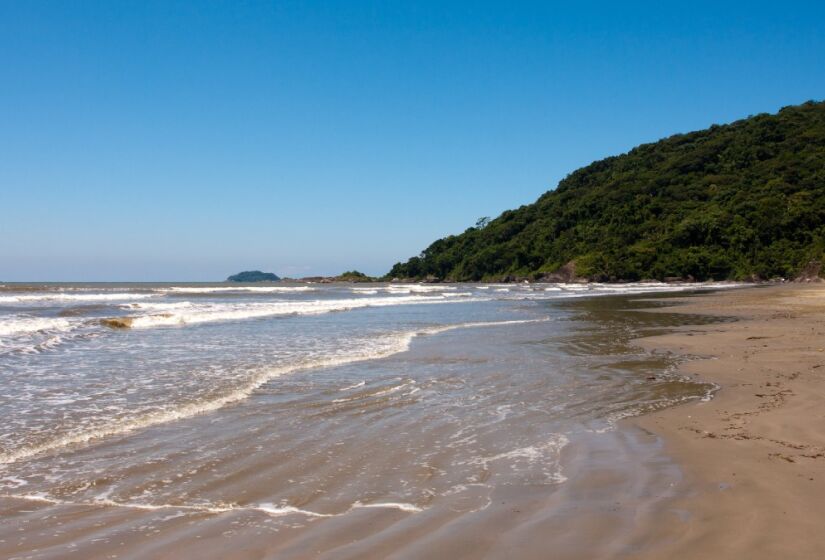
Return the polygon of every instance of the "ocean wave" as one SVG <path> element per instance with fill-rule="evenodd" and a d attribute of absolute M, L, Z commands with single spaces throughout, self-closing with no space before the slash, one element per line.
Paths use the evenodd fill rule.
<path fill-rule="evenodd" d="M 419 293 L 442 292 L 458 289 L 455 286 L 439 284 L 393 284 L 386 287 L 387 290 L 391 292 L 406 293 Z"/>
<path fill-rule="evenodd" d="M 70 320 L 63 318 L 24 316 L 7 316 L 0 318 L 0 337 L 9 337 L 44 332 L 64 331 L 72 329 L 74 325 Z"/>
<path fill-rule="evenodd" d="M 146 328 L 166 326 L 180 326 L 204 323 L 235 321 L 266 317 L 298 315 L 313 315 L 351 310 L 360 308 L 457 302 L 444 296 L 392 296 L 394 297 L 299 301 L 281 301 L 262 303 L 214 303 L 194 304 L 187 302 L 179 307 L 163 306 L 163 304 L 134 304 L 132 308 L 159 311 L 155 313 L 105 319 L 103 323 L 112 320 L 133 328 Z M 468 297 L 457 301 L 470 301 Z"/>
<path fill-rule="evenodd" d="M 408 350 L 412 342 L 417 336 L 437 334 L 457 329 L 487 327 L 543 322 L 551 320 L 548 318 L 484 322 L 471 322 L 429 327 L 392 334 L 370 340 L 366 346 L 354 352 L 305 361 L 287 366 L 261 369 L 249 377 L 245 383 L 222 394 L 193 402 L 178 404 L 174 407 L 146 413 L 114 422 L 109 421 L 93 428 L 66 433 L 49 440 L 26 446 L 0 454 L 0 465 L 14 463 L 40 454 L 70 446 L 127 433 L 132 431 L 212 412 L 229 405 L 243 401 L 268 382 L 283 375 L 316 369 L 333 367 L 385 358 Z"/>
<path fill-rule="evenodd" d="M 76 339 L 94 336 L 82 329 L 86 321 L 78 319 L 68 319 L 60 317 L 15 316 L 0 317 L 0 355 L 19 354 L 35 354 L 50 350 Z"/>
<path fill-rule="evenodd" d="M 157 291 L 167 293 L 190 293 L 194 294 L 213 293 L 229 293 L 238 292 L 261 293 L 299 293 L 303 292 L 316 291 L 317 288 L 305 286 L 258 286 L 252 287 L 248 286 L 228 287 L 189 287 L 182 286 L 178 287 L 161 288 Z"/>
<path fill-rule="evenodd" d="M 118 293 L 78 293 L 51 292 L 44 293 L 17 295 L 0 295 L 0 304 L 29 303 L 45 302 L 108 301 L 118 301 L 140 299 L 145 299 L 155 297 L 159 294 L 149 293 L 117 292 Z"/>
<path fill-rule="evenodd" d="M 558 283 L 547 285 L 543 284 L 515 285 L 511 288 L 503 288 L 495 289 L 497 299 L 506 300 L 540 300 L 561 299 L 615 295 L 636 295 L 662 293 L 672 293 L 699 290 L 711 290 L 741 287 L 749 284 L 724 282 L 692 283 L 639 282 L 635 283 L 607 284 L 601 283 Z"/>

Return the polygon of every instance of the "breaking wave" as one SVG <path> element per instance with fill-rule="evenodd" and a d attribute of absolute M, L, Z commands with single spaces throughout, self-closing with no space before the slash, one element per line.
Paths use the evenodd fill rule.
<path fill-rule="evenodd" d="M 450 299 L 443 296 L 414 296 L 402 297 L 338 299 L 303 301 L 276 301 L 264 303 L 236 303 L 232 304 L 218 303 L 198 303 L 182 302 L 178 304 L 133 304 L 131 308 L 161 312 L 125 317 L 118 317 L 104 320 L 104 324 L 114 323 L 108 326 L 116 326 L 136 328 L 147 328 L 163 326 L 180 326 L 204 323 L 234 321 L 265 317 L 297 315 L 314 315 L 370 307 L 381 307 L 403 305 L 446 303 L 454 301 L 468 301 L 468 298 Z"/>

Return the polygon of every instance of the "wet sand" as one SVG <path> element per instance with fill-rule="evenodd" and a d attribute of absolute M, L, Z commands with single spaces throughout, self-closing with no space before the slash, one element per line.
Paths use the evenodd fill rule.
<path fill-rule="evenodd" d="M 681 479 L 679 468 L 662 453 L 661 440 L 638 430 L 626 429 L 615 432 L 615 437 L 596 437 L 565 449 L 565 468 L 570 470 L 570 480 L 552 488 L 542 485 L 501 486 L 490 495 L 480 488 L 478 493 L 464 493 L 440 506 L 418 512 L 394 508 L 366 507 L 340 515 L 312 518 L 299 514 L 270 514 L 260 510 L 239 508 L 223 512 L 188 511 L 184 508 L 144 509 L 96 503 L 59 504 L 9 498 L 0 499 L 0 516 L 6 520 L 0 534 L 0 542 L 10 558 L 197 558 L 360 559 L 364 558 L 433 559 L 477 558 L 568 559 L 624 557 L 633 550 L 626 539 L 640 523 L 653 524 L 660 500 L 674 498 L 673 489 Z"/>
<path fill-rule="evenodd" d="M 711 358 L 685 363 L 681 370 L 721 386 L 711 402 L 676 407 L 635 419 L 631 423 L 664 438 L 666 452 L 679 463 L 685 478 L 675 488 L 677 499 L 664 502 L 653 523 L 637 526 L 631 539 L 639 549 L 638 558 L 703 559 L 709 558 L 788 559 L 825 558 L 825 534 L 822 529 L 825 518 L 825 285 L 786 285 L 733 291 L 692 298 L 679 310 L 692 313 L 724 314 L 740 318 L 737 322 L 640 340 L 648 348 Z"/>

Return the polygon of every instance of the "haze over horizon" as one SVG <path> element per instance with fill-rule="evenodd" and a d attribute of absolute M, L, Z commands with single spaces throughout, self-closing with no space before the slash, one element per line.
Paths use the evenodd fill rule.
<path fill-rule="evenodd" d="M 331 275 L 350 269 L 380 275 L 442 236 L 463 231 L 478 219 L 529 203 L 578 167 L 648 142 L 825 96 L 825 36 L 820 32 L 825 8 L 817 3 L 797 3 L 776 11 L 770 3 L 694 3 L 689 6 L 622 5 L 594 2 L 585 6 L 481 3 L 376 3 L 309 5 L 134 3 L 9 3 L 0 4 L 0 102 L 4 108 L 0 172 L 0 281 L 218 281 L 239 270 L 258 269 L 286 276 Z"/>

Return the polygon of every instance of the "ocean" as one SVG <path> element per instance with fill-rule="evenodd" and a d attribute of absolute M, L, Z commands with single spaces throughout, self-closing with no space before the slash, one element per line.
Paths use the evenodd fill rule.
<path fill-rule="evenodd" d="M 362 557 L 397 542 L 399 526 L 412 536 L 394 552 L 415 558 L 439 541 L 444 524 L 483 525 L 501 517 L 500 505 L 523 493 L 567 509 L 580 498 L 567 497 L 572 479 L 606 457 L 629 465 L 662 460 L 656 441 L 621 431 L 618 420 L 676 403 L 709 398 L 715 388 L 684 377 L 675 368 L 684 357 L 645 352 L 632 339 L 718 319 L 643 311 L 662 305 L 664 296 L 731 287 L 727 284 L 255 284 L 7 284 L 0 286 L 0 418 L 0 557 L 142 557 L 185 554 L 225 557 L 252 544 L 265 557 Z M 362 547 L 342 548 L 356 536 Z"/>

